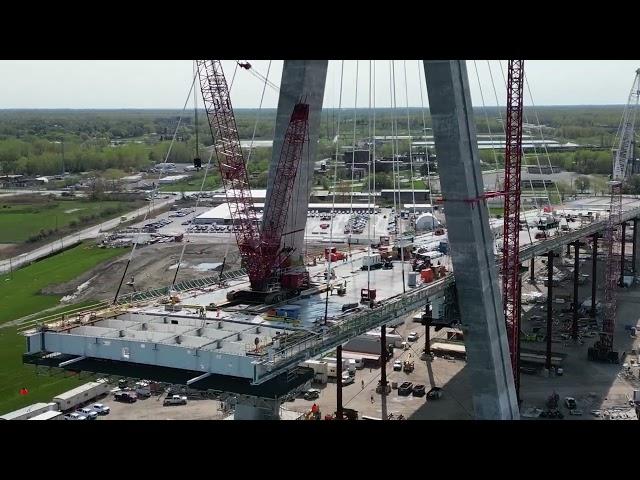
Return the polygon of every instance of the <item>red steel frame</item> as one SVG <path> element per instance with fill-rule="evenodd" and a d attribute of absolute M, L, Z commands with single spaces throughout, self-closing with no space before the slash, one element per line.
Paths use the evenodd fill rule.
<path fill-rule="evenodd" d="M 292 115 L 284 138 L 282 150 L 275 174 L 272 192 L 264 210 L 263 228 L 262 233 L 263 280 L 267 281 L 274 272 L 288 256 L 280 251 L 281 241 L 286 224 L 287 214 L 291 200 L 295 180 L 302 156 L 305 143 L 308 139 L 308 128 L 309 104 L 299 103 L 294 106 Z"/>
<path fill-rule="evenodd" d="M 520 307 L 520 271 L 519 248 L 521 180 L 523 101 L 524 67 L 524 60 L 509 60 L 508 65 L 507 100 L 506 123 L 505 127 L 506 139 L 504 189 L 504 215 L 502 261 L 502 281 L 504 314 L 506 323 L 510 354 L 517 393 L 519 389 L 519 351 Z"/>
<path fill-rule="evenodd" d="M 259 282 L 262 275 L 260 245 L 260 232 L 250 188 L 247 170 L 242 152 L 229 90 L 220 60 L 197 60 L 198 75 L 205 109 L 214 142 L 214 146 L 220 173 L 230 211 L 232 222 L 239 227 L 236 231 L 236 238 L 239 249 L 252 284 Z"/>

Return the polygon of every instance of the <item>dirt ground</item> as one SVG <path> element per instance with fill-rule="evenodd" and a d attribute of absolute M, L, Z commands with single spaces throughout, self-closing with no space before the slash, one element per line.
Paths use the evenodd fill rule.
<path fill-rule="evenodd" d="M 149 290 L 172 284 L 183 243 L 168 243 L 151 245 L 137 248 L 126 275 L 125 282 L 122 287 L 121 294 L 131 293 L 131 287 L 125 284 L 134 276 L 136 290 Z M 127 250 L 122 256 L 99 265 L 72 281 L 49 287 L 43 290 L 44 294 L 69 295 L 78 294 L 70 301 L 75 303 L 91 299 L 112 299 L 116 292 L 131 251 Z M 214 271 L 195 269 L 201 263 L 221 263 L 227 252 L 226 270 L 240 269 L 240 261 L 237 247 L 233 245 L 207 243 L 203 244 L 188 243 L 177 278 L 177 283 L 186 280 L 211 276 Z M 77 288 L 87 282 L 87 286 L 77 293 Z"/>
<path fill-rule="evenodd" d="M 101 403 L 108 405 L 111 411 L 109 415 L 98 418 L 106 420 L 222 420 L 225 416 L 220 409 L 220 402 L 216 400 L 192 400 L 188 401 L 187 405 L 163 406 L 163 402 L 164 396 L 141 399 L 132 404 L 119 402 L 115 401 L 110 394 L 105 400 L 101 400 Z"/>

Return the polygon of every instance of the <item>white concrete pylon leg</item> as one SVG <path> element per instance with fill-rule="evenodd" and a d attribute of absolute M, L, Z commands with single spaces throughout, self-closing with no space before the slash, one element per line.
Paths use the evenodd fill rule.
<path fill-rule="evenodd" d="M 442 190 L 453 266 L 458 294 L 462 324 L 465 331 L 465 343 L 470 374 L 475 415 L 477 419 L 519 419 L 519 411 L 509 353 L 499 280 L 493 248 L 493 236 L 490 232 L 488 210 L 484 199 L 477 200 L 484 192 L 466 65 L 463 60 L 424 61 L 426 81 Z"/>

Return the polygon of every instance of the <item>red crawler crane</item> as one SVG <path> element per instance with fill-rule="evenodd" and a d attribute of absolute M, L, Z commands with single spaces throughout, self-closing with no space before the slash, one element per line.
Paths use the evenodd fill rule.
<path fill-rule="evenodd" d="M 283 298 L 280 288 L 283 279 L 280 270 L 287 256 L 280 248 L 288 208 L 307 133 L 309 108 L 307 104 L 300 103 L 295 106 L 283 143 L 283 147 L 276 173 L 273 193 L 265 210 L 266 228 L 261 234 L 251 193 L 245 161 L 243 156 L 229 91 L 220 60 L 197 60 L 197 65 L 204 106 L 212 135 L 220 173 L 232 221 L 236 228 L 236 240 L 244 265 L 248 272 L 252 290 L 247 296 L 254 298 L 264 296 L 267 303 Z M 237 299 L 237 294 L 246 292 L 233 292 L 232 297 Z"/>
<path fill-rule="evenodd" d="M 509 348 L 516 389 L 519 393 L 519 355 L 520 305 L 520 271 L 519 246 L 521 179 L 523 104 L 524 60 L 509 60 L 508 67 L 506 126 L 505 130 L 506 136 L 504 189 L 504 214 L 502 260 L 502 281 L 504 314 L 506 323 Z"/>

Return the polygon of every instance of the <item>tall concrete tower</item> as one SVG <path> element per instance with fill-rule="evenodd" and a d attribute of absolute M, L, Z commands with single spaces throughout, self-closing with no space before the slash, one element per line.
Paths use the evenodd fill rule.
<path fill-rule="evenodd" d="M 309 199 L 313 184 L 313 172 L 318 140 L 322 106 L 328 65 L 328 60 L 285 60 L 282 74 L 271 163 L 270 165 L 265 203 L 268 203 L 273 187 L 275 173 L 281 153 L 284 137 L 294 106 L 298 101 L 302 100 L 309 104 L 309 144 L 305 146 L 299 170 L 295 180 L 294 188 L 287 218 L 285 233 L 294 232 L 284 236 L 283 241 L 284 245 L 293 247 L 294 251 L 291 258 L 294 263 L 300 263 L 304 261 L 304 228 L 306 223 Z"/>

